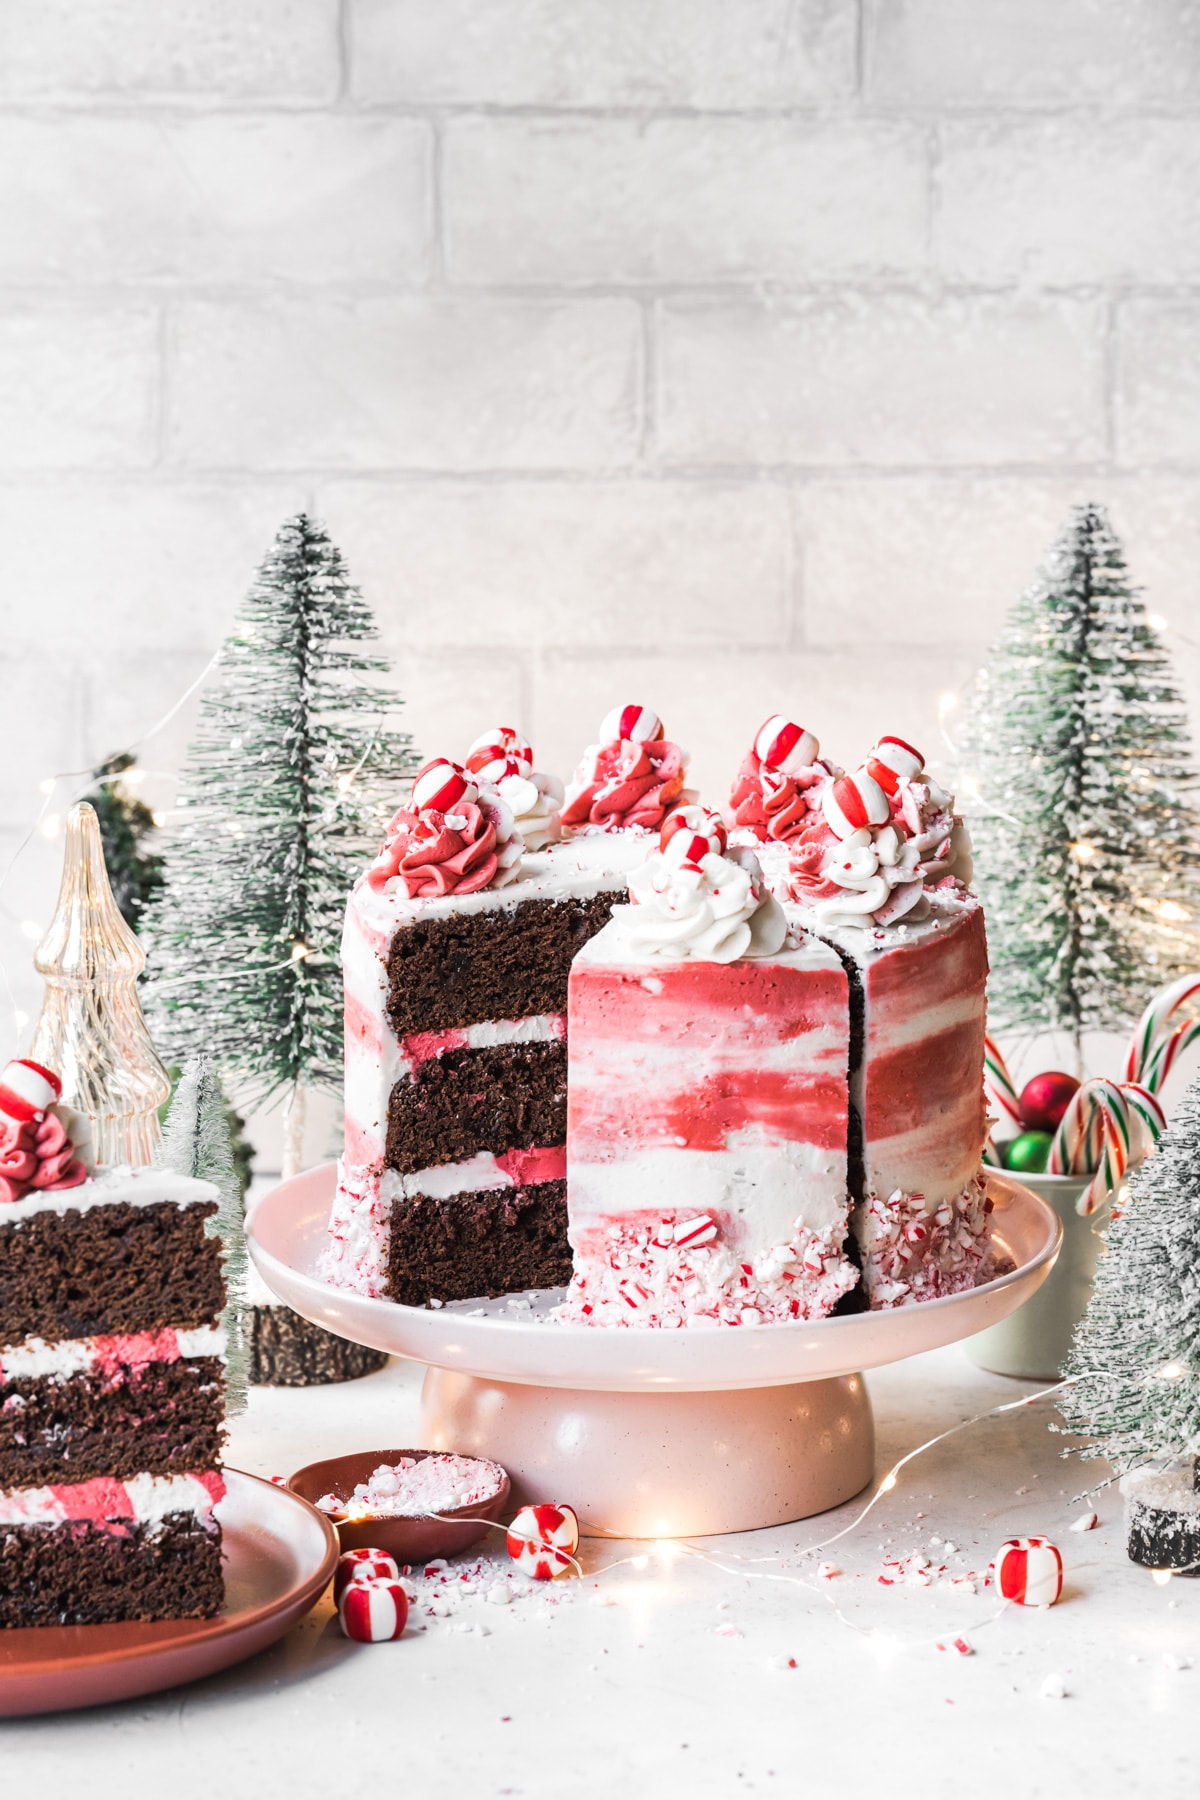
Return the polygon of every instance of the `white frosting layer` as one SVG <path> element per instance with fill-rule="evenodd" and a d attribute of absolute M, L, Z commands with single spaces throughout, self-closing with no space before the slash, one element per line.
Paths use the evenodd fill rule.
<path fill-rule="evenodd" d="M 180 1207 L 219 1200 L 218 1190 L 210 1183 L 180 1176 L 158 1168 L 115 1167 L 97 1170 L 95 1176 L 73 1189 L 33 1192 L 16 1202 L 0 1204 L 0 1228 L 44 1212 L 64 1213 L 103 1205 L 126 1204 L 138 1206 L 173 1204 Z"/>
<path fill-rule="evenodd" d="M 169 1336 L 177 1353 L 163 1360 L 184 1360 L 209 1357 L 226 1358 L 226 1336 L 217 1325 L 147 1334 L 115 1334 L 110 1336 L 48 1341 L 31 1336 L 17 1344 L 0 1347 L 0 1378 L 8 1382 L 46 1378 L 62 1380 L 77 1374 L 90 1373 L 120 1357 L 122 1346 L 126 1346 L 128 1354 L 144 1361 L 152 1359 L 141 1353 L 155 1337 Z"/>
<path fill-rule="evenodd" d="M 656 853 L 630 874 L 628 886 L 633 905 L 615 909 L 612 924 L 622 954 L 636 960 L 691 960 L 729 963 L 744 957 L 772 956 L 782 948 L 788 928 L 781 907 L 763 886 L 761 869 L 751 852 L 737 851 L 734 859 L 710 852 L 697 864 L 676 861 L 670 854 Z"/>
<path fill-rule="evenodd" d="M 115 1521 L 132 1519 L 142 1524 L 161 1524 L 170 1514 L 190 1514 L 206 1525 L 211 1523 L 215 1501 L 208 1486 L 192 1474 L 162 1477 L 143 1473 L 121 1482 L 104 1483 L 114 1493 L 111 1505 L 102 1516 Z M 75 1488 L 69 1486 L 29 1488 L 0 1492 L 0 1524 L 27 1525 L 59 1525 L 75 1518 L 95 1518 L 93 1499 L 98 1482 L 86 1482 Z M 76 1495 L 85 1502 L 82 1506 L 76 1504 Z"/>

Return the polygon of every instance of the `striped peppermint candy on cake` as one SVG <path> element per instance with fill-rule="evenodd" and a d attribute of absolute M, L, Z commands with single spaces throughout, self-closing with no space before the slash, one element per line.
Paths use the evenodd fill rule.
<path fill-rule="evenodd" d="M 607 744 L 621 741 L 644 742 L 654 742 L 664 737 L 664 728 L 658 715 L 650 709 L 636 704 L 628 704 L 613 708 L 603 719 L 600 729 L 600 743 Z"/>
<path fill-rule="evenodd" d="M 790 776 L 801 768 L 811 766 L 817 759 L 820 748 L 819 741 L 813 733 L 780 715 L 772 715 L 760 728 L 754 740 L 754 750 L 762 766 Z"/>
<path fill-rule="evenodd" d="M 866 771 L 889 796 L 896 795 L 901 777 L 913 781 L 924 772 L 924 756 L 914 747 L 898 737 L 884 736 L 879 739 L 866 761 Z"/>
<path fill-rule="evenodd" d="M 412 804 L 416 811 L 436 810 L 444 814 L 462 804 L 470 804 L 478 801 L 478 789 L 463 767 L 445 758 L 436 758 L 425 764 L 414 779 L 411 792 Z"/>
<path fill-rule="evenodd" d="M 871 773 L 864 767 L 828 784 L 821 795 L 821 809 L 826 822 L 839 840 L 844 840 L 860 830 L 873 828 L 887 823 L 891 815 L 890 801 L 884 789 Z"/>
<path fill-rule="evenodd" d="M 21 1125 L 39 1122 L 61 1097 L 62 1085 L 57 1075 L 38 1063 L 25 1059 L 15 1059 L 8 1063 L 0 1076 L 0 1112 L 8 1119 Z"/>
<path fill-rule="evenodd" d="M 677 866 L 683 863 L 699 864 L 705 856 L 711 854 L 724 855 L 728 844 L 727 829 L 718 814 L 698 803 L 675 808 L 666 818 L 660 832 L 660 849 L 669 862 Z"/>
<path fill-rule="evenodd" d="M 533 772 L 533 754 L 530 744 L 511 727 L 500 726 L 482 734 L 470 747 L 465 762 L 465 769 L 483 785 L 494 785 L 507 776 L 516 775 L 528 778 Z"/>

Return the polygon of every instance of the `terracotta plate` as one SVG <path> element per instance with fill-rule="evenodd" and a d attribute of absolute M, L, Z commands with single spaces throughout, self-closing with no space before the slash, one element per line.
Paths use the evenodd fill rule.
<path fill-rule="evenodd" d="M 961 1340 L 1001 1320 L 1027 1299 L 1049 1275 L 1062 1241 L 1062 1226 L 1049 1204 L 999 1171 L 986 1170 L 996 1246 L 1010 1255 L 1014 1269 L 977 1289 L 886 1311 L 733 1330 L 714 1327 L 685 1330 L 611 1329 L 547 1322 L 541 1315 L 562 1297 L 556 1290 L 495 1301 L 460 1302 L 430 1311 L 329 1287 L 316 1272 L 336 1183 L 336 1168 L 329 1164 L 282 1183 L 259 1202 L 248 1220 L 247 1240 L 254 1261 L 271 1290 L 303 1316 L 355 1342 L 461 1374 L 535 1386 L 634 1392 L 695 1392 L 783 1385 L 850 1374 Z"/>
<path fill-rule="evenodd" d="M 146 1694 L 205 1677 L 247 1658 L 272 1644 L 309 1610 L 333 1576 L 339 1544 L 330 1523 L 294 1493 L 251 1475 L 226 1469 L 227 1495 L 220 1507 L 225 1558 L 226 1606 L 216 1619 L 0 1630 L 0 1717 L 75 1709 Z"/>

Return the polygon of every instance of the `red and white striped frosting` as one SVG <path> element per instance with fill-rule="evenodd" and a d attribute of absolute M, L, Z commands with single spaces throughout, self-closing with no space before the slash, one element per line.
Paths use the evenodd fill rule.
<path fill-rule="evenodd" d="M 605 717 L 600 726 L 599 740 L 602 745 L 619 741 L 652 742 L 664 737 L 664 728 L 657 714 L 650 709 L 633 703 L 613 708 Z"/>
<path fill-rule="evenodd" d="M 799 768 L 811 766 L 819 755 L 819 741 L 813 733 L 780 715 L 772 715 L 760 728 L 754 740 L 754 751 L 762 765 L 784 774 L 794 774 Z"/>
<path fill-rule="evenodd" d="M 79 1484 L 58 1484 L 0 1492 L 0 1525 L 54 1525 L 79 1522 L 117 1529 L 133 1521 L 146 1525 L 160 1522 L 172 1513 L 189 1513 L 207 1525 L 226 1490 L 220 1470 L 208 1470 L 172 1476 L 135 1475 L 123 1481 L 103 1476 Z"/>

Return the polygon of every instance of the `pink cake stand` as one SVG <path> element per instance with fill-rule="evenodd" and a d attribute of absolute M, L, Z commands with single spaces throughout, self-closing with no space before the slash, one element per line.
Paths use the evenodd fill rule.
<path fill-rule="evenodd" d="M 545 1317 L 562 1296 L 556 1291 L 422 1309 L 369 1299 L 324 1284 L 315 1273 L 335 1185 L 335 1166 L 325 1165 L 280 1185 L 258 1203 L 246 1228 L 251 1257 L 270 1288 L 299 1314 L 349 1340 L 428 1365 L 422 1396 L 422 1446 L 490 1458 L 509 1470 L 516 1500 L 569 1500 L 590 1534 L 656 1538 L 742 1531 L 803 1518 L 840 1504 L 868 1485 L 874 1469 L 874 1425 L 862 1371 L 966 1338 L 1000 1321 L 1026 1300 L 1050 1273 L 1062 1240 L 1061 1224 L 1047 1203 L 1006 1177 L 988 1172 L 995 1236 L 1016 1264 L 1014 1271 L 972 1291 L 891 1311 L 743 1329 L 609 1330 L 558 1324 Z"/>

